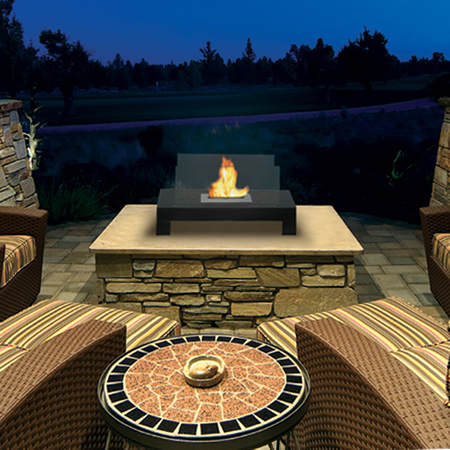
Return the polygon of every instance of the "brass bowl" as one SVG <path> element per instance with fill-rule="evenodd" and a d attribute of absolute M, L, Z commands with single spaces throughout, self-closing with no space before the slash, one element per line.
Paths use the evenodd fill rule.
<path fill-rule="evenodd" d="M 187 362 L 183 370 L 183 374 L 186 382 L 190 385 L 196 387 L 210 387 L 216 385 L 223 379 L 225 372 L 225 364 L 222 358 L 212 355 L 201 355 L 190 358 Z"/>

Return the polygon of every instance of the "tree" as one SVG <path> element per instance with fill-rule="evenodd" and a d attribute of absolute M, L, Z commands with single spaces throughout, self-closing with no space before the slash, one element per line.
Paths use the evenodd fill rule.
<path fill-rule="evenodd" d="M 23 28 L 21 24 L 12 13 L 14 0 L 0 0 L 0 65 L 2 69 L 0 71 L 0 85 L 9 92 L 10 98 L 15 98 L 17 93 L 18 88 L 23 86 L 24 82 L 24 71 L 29 62 L 28 57 L 34 56 L 31 45 L 28 51 L 25 47 L 23 37 Z"/>
<path fill-rule="evenodd" d="M 299 48 L 296 44 L 292 44 L 290 50 L 286 55 L 286 59 L 291 61 L 291 65 L 293 68 L 294 73 L 293 73 L 296 84 L 302 84 L 306 82 L 307 76 L 307 62 L 308 56 L 311 51 L 310 46 L 302 44 Z"/>
<path fill-rule="evenodd" d="M 373 34 L 365 28 L 363 33 L 354 41 L 343 47 L 337 58 L 338 64 L 347 80 L 353 80 L 361 82 L 364 86 L 367 93 L 372 92 L 372 81 L 386 81 L 393 76 L 395 66 L 398 62 L 398 59 L 390 54 L 386 47 L 388 41 L 382 33 L 375 31 Z"/>
<path fill-rule="evenodd" d="M 230 60 L 228 63 L 228 69 L 230 74 L 230 78 L 232 82 L 238 83 L 255 84 L 255 65 L 254 60 L 256 59 L 256 55 L 253 49 L 250 38 L 248 38 L 245 50 L 242 54 L 242 58 L 238 58 L 233 64 Z"/>
<path fill-rule="evenodd" d="M 289 55 L 286 55 L 283 59 L 279 59 L 274 62 L 272 66 L 273 84 L 286 83 L 290 84 L 295 82 L 295 63 Z"/>
<path fill-rule="evenodd" d="M 119 53 L 117 53 L 114 60 L 108 64 L 108 66 L 111 76 L 113 86 L 120 90 L 128 89 L 131 85 L 132 78 L 132 74 L 133 70 L 130 61 L 125 62 Z"/>
<path fill-rule="evenodd" d="M 256 55 L 253 49 L 252 44 L 250 38 L 248 38 L 245 50 L 243 54 L 242 55 L 242 60 L 246 62 L 247 63 L 252 63 L 255 61 L 256 57 Z"/>
<path fill-rule="evenodd" d="M 334 50 L 329 44 L 325 45 L 323 39 L 319 38 L 315 47 L 305 55 L 305 78 L 306 84 L 312 88 L 316 88 L 322 86 L 324 86 L 326 102 L 330 103 L 329 93 L 330 89 L 330 85 L 335 75 L 335 69 Z"/>
<path fill-rule="evenodd" d="M 88 80 L 89 55 L 79 41 L 70 43 L 67 36 L 59 30 L 55 32 L 49 30 L 45 30 L 40 33 L 39 39 L 41 43 L 47 49 L 47 56 L 44 58 L 47 64 L 50 74 L 55 77 L 58 81 L 60 89 L 63 95 L 64 103 L 64 115 L 68 116 L 72 113 L 73 105 L 73 95 L 75 87 L 80 87 L 86 84 Z"/>
<path fill-rule="evenodd" d="M 191 60 L 189 64 L 185 62 L 179 65 L 179 69 L 178 76 L 179 80 L 183 86 L 196 89 L 200 87 L 202 83 L 202 77 L 199 63 Z"/>
<path fill-rule="evenodd" d="M 200 61 L 201 67 L 201 71 L 204 82 L 209 85 L 216 84 L 224 81 L 226 71 L 226 67 L 223 59 L 216 50 L 211 48 L 211 42 L 207 41 L 205 48 L 201 48 L 200 51 L 204 57 Z"/>

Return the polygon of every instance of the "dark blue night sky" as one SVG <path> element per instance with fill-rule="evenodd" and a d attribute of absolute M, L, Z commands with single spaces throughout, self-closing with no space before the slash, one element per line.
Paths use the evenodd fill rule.
<path fill-rule="evenodd" d="M 407 61 L 412 56 L 431 58 L 434 51 L 443 52 L 446 59 L 450 59 L 450 41 L 446 19 L 450 12 L 450 0 L 378 0 L 369 2 L 364 0 L 325 0 L 317 1 L 285 0 L 272 1 L 266 0 L 71 0 L 15 0 L 13 10 L 24 28 L 25 42 L 31 41 L 38 47 L 38 35 L 43 29 L 60 30 L 73 41 L 79 40 L 90 53 L 92 57 L 106 63 L 113 60 L 117 53 L 133 63 L 143 59 L 152 64 L 182 63 L 186 61 L 202 59 L 199 49 L 209 40 L 225 61 L 239 59 L 250 37 L 257 58 L 265 56 L 274 59 L 283 58 L 293 44 L 307 44 L 312 48 L 321 36 L 326 43 L 332 45 L 336 53 L 351 40 L 355 40 L 366 26 L 372 32 L 376 30 L 388 37 L 388 50 L 402 61 Z"/>

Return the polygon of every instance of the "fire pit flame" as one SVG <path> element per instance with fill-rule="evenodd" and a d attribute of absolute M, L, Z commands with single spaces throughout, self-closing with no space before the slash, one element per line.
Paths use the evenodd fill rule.
<path fill-rule="evenodd" d="M 236 183 L 238 174 L 236 170 L 232 161 L 222 156 L 222 164 L 219 170 L 219 176 L 218 180 L 211 184 L 211 187 L 209 191 L 209 197 L 219 197 L 223 198 L 236 197 L 243 197 L 248 194 L 250 188 L 246 187 L 242 189 L 236 188 Z"/>

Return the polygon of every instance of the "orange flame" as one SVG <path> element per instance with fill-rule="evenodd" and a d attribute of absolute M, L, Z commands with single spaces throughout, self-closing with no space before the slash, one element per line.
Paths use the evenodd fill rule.
<path fill-rule="evenodd" d="M 249 191 L 248 187 L 241 189 L 236 188 L 237 172 L 232 161 L 222 156 L 222 164 L 219 170 L 219 177 L 217 181 L 211 184 L 211 187 L 209 191 L 209 197 L 242 197 L 246 195 Z"/>

